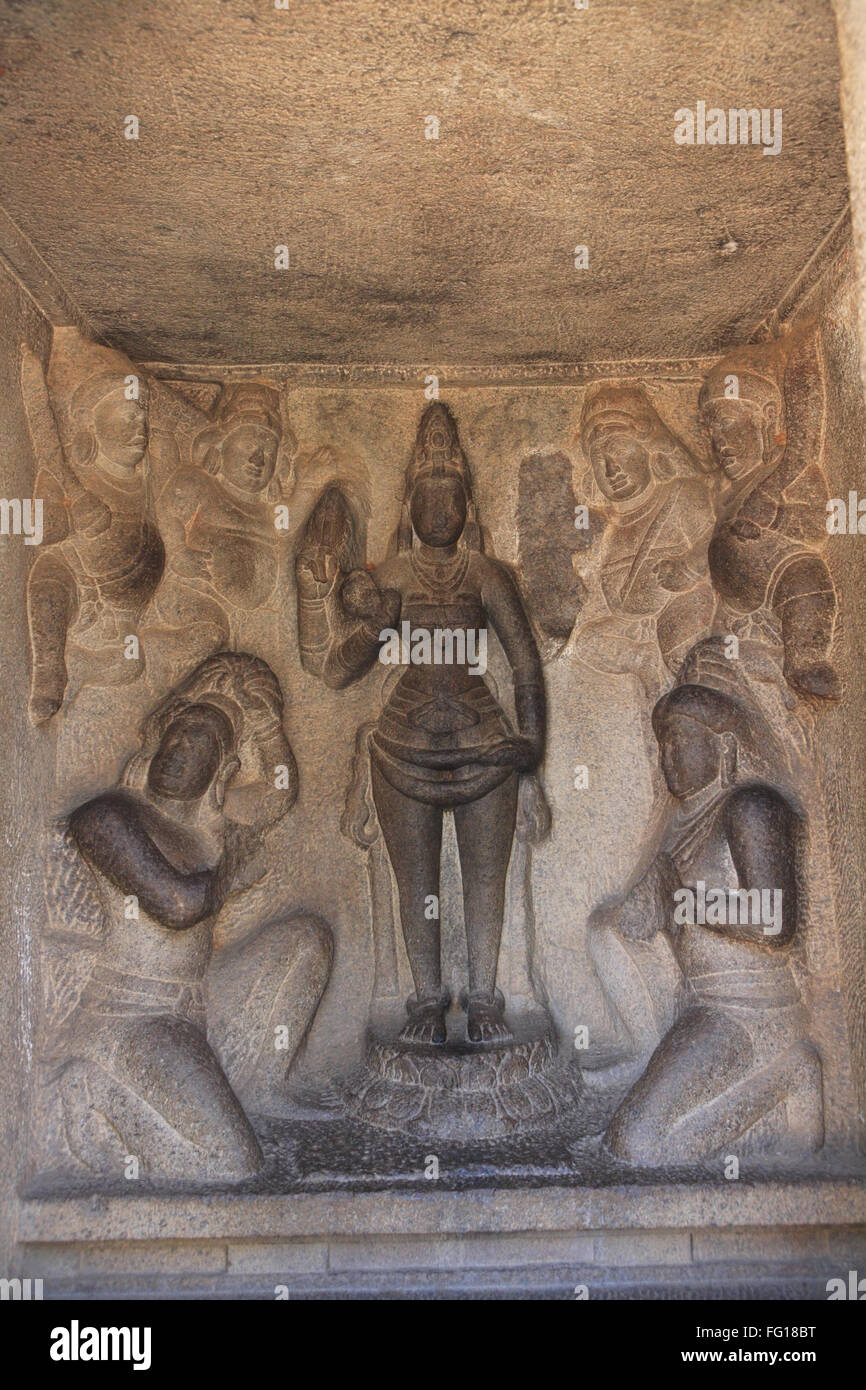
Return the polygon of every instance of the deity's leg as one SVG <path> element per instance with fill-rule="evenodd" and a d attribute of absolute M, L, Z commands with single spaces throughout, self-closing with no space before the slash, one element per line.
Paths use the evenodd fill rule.
<path fill-rule="evenodd" d="M 89 1167 L 95 1161 L 102 1172 L 112 1172 L 121 1151 L 138 1158 L 145 1172 L 155 1177 L 197 1180 L 251 1177 L 261 1167 L 262 1155 L 256 1137 L 213 1052 L 198 1028 L 176 1015 L 160 1015 L 117 1024 L 92 1041 L 91 1055 L 66 1069 L 60 1084 L 70 1145 L 76 1153 L 82 1136 L 88 1140 L 80 1156 Z M 92 1147 L 101 1127 L 105 1137 L 104 1145 Z"/>
<path fill-rule="evenodd" d="M 748 1136 L 754 1127 L 759 1134 L 763 1122 L 768 1122 L 779 1107 L 783 1107 L 782 1132 L 772 1136 L 773 1153 L 805 1153 L 817 1151 L 823 1145 L 823 1106 L 820 1063 L 810 1043 L 802 1041 L 781 1051 L 765 1065 L 754 1068 L 746 1077 L 682 1117 L 669 1132 L 669 1140 L 678 1146 L 681 1152 L 697 1157 L 707 1157 L 743 1140 L 749 1143 Z"/>
<path fill-rule="evenodd" d="M 693 590 L 674 595 L 659 615 L 657 622 L 657 632 L 660 651 L 666 666 L 675 676 L 678 672 L 685 656 L 694 644 L 710 634 L 715 604 L 715 596 L 709 583 L 702 583 Z"/>
<path fill-rule="evenodd" d="M 442 828 L 442 812 L 440 808 L 409 798 L 391 786 L 372 763 L 372 791 L 377 814 L 397 883 L 402 930 L 416 991 L 416 1001 L 424 1010 L 424 1018 L 411 1008 L 412 1018 L 403 1036 L 410 1041 L 445 1042 L 444 1014 L 446 1003 L 442 997 L 440 942 L 438 906 Z M 435 917 L 428 910 L 433 897 L 437 906 Z"/>
<path fill-rule="evenodd" d="M 69 568 L 57 555 L 48 552 L 38 557 L 30 574 L 27 590 L 28 617 L 32 659 L 31 674 L 30 713 L 33 720 L 39 724 L 52 717 L 62 705 L 68 679 L 65 655 L 67 632 L 78 610 L 77 584 Z"/>
<path fill-rule="evenodd" d="M 519 777 L 513 773 L 506 781 L 480 799 L 455 808 L 454 819 L 462 876 L 469 970 L 468 1033 L 471 1041 L 498 1041 L 511 1036 L 504 1022 L 502 1005 L 495 997 L 495 984 L 504 912 L 506 883 L 515 827 Z"/>
<path fill-rule="evenodd" d="M 785 653 L 784 672 L 789 685 L 805 694 L 827 699 L 838 699 L 842 695 L 839 677 L 828 658 L 833 637 L 837 608 L 836 594 L 832 579 L 823 560 L 818 555 L 801 555 L 785 568 L 775 587 L 771 604 L 781 623 Z"/>
<path fill-rule="evenodd" d="M 723 1152 L 781 1106 L 786 1110 L 786 1129 L 782 1144 L 802 1152 L 818 1149 L 823 1141 L 820 1063 L 812 1046 L 803 1040 L 794 1041 L 761 1064 L 756 1064 L 753 1042 L 747 1029 L 722 1010 L 701 1006 L 689 1010 L 672 1029 L 653 1056 L 646 1071 L 622 1103 L 608 1126 L 606 1141 L 613 1153 L 632 1162 L 662 1164 L 672 1151 L 686 1159 L 703 1159 Z"/>
<path fill-rule="evenodd" d="M 208 1040 L 214 1046 L 236 1095 L 247 1110 L 267 1113 L 269 1104 L 277 1097 L 312 1022 L 329 978 L 333 951 L 331 930 L 321 919 L 309 914 L 266 924 L 250 935 L 216 953 L 208 974 Z"/>
<path fill-rule="evenodd" d="M 617 614 L 587 623 L 577 630 L 574 640 L 574 649 L 580 660 L 593 671 L 614 674 L 631 673 L 637 678 L 647 698 L 654 701 L 665 685 L 666 675 L 656 633 L 650 641 L 644 633 L 650 626 L 646 622 Z"/>
<path fill-rule="evenodd" d="M 720 1011 L 699 1005 L 683 1014 L 655 1051 L 642 1077 L 635 1083 L 611 1119 L 605 1138 L 607 1146 L 616 1156 L 634 1163 L 662 1164 L 673 1151 L 683 1158 L 702 1158 L 714 1153 L 724 1139 L 709 1122 L 706 1110 L 710 1103 L 750 1075 L 754 1061 L 752 1041 L 746 1030 Z"/>
<path fill-rule="evenodd" d="M 230 629 L 228 617 L 222 607 L 212 599 L 187 586 L 179 576 L 169 572 L 157 590 L 141 622 L 142 645 L 146 652 L 150 682 L 155 690 L 162 690 L 176 680 L 183 670 L 187 670 L 205 657 L 230 645 Z"/>
<path fill-rule="evenodd" d="M 650 941 L 626 941 L 612 927 L 590 924 L 587 934 L 588 952 L 601 986 L 611 1032 L 598 1060 L 590 1053 L 583 1066 L 604 1068 L 607 1079 L 613 1079 L 612 1066 L 634 1077 L 643 1073 L 649 1059 L 675 1020 L 677 993 L 681 975 L 669 947 L 660 933 Z"/>

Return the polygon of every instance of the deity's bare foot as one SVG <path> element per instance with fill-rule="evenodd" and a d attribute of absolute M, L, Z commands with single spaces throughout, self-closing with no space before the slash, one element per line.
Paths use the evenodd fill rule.
<path fill-rule="evenodd" d="M 400 1034 L 401 1041 L 421 1045 L 442 1045 L 446 1042 L 447 1034 L 445 1015 L 450 1001 L 447 995 L 419 999 L 413 995 L 406 1002 L 408 1020 Z"/>
<path fill-rule="evenodd" d="M 805 695 L 827 700 L 840 700 L 842 693 L 840 678 L 832 665 L 826 659 L 801 664 L 785 663 L 785 676 L 791 687 Z"/>
<path fill-rule="evenodd" d="M 484 993 L 471 993 L 465 996 L 465 1006 L 467 1010 L 467 1036 L 470 1042 L 487 1043 L 509 1042 L 514 1039 L 505 1019 L 505 1006 L 504 999 L 500 991 L 496 990 L 492 995 Z"/>

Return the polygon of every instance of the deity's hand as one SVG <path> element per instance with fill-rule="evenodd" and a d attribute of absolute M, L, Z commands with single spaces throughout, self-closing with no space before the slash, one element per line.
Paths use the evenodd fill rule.
<path fill-rule="evenodd" d="M 623 939 L 636 942 L 648 942 L 654 938 L 658 930 L 658 922 L 643 894 L 629 893 L 624 897 L 599 905 L 591 915 L 588 924 L 597 929 L 603 927 L 616 932 Z"/>
<path fill-rule="evenodd" d="M 520 735 L 516 735 L 501 739 L 473 759 L 478 763 L 487 766 L 509 767 L 518 772 L 530 772 L 537 766 L 540 758 L 540 751 L 533 740 Z"/>
<path fill-rule="evenodd" d="M 191 549 L 187 546 L 175 553 L 172 563 L 172 568 L 183 578 L 198 578 L 210 580 L 211 576 L 210 562 L 212 558 L 211 552 Z"/>
<path fill-rule="evenodd" d="M 248 680 L 244 688 L 244 710 L 252 725 L 260 736 L 265 732 L 278 732 L 280 727 L 279 715 L 274 706 L 274 697 L 272 685 L 264 678 L 258 678 L 254 673 Z"/>
<path fill-rule="evenodd" d="M 261 699 L 266 697 L 273 698 L 274 686 L 274 680 L 269 670 L 253 669 L 246 678 L 244 685 L 245 694 Z"/>
<path fill-rule="evenodd" d="M 228 895 L 236 885 L 236 880 L 243 865 L 243 856 L 241 852 L 240 841 L 230 837 L 225 844 L 223 854 L 215 869 L 209 872 L 207 884 L 207 916 L 216 916 L 222 908 Z"/>
<path fill-rule="evenodd" d="M 762 533 L 761 529 L 757 524 L 746 518 L 739 518 L 732 522 L 730 528 L 733 534 L 742 540 L 754 540 L 759 539 Z"/>
<path fill-rule="evenodd" d="M 695 583 L 695 577 L 683 560 L 661 560 L 654 567 L 654 574 L 660 586 L 670 592 L 680 592 L 689 588 Z"/>
<path fill-rule="evenodd" d="M 337 479 L 339 472 L 339 462 L 333 449 L 328 444 L 318 448 L 307 460 L 303 472 L 303 481 L 306 486 L 315 488 L 318 493 L 329 483 Z"/>
<path fill-rule="evenodd" d="M 297 568 L 298 587 L 305 597 L 323 598 L 331 591 L 339 571 L 339 564 L 335 555 L 325 548 L 318 546 L 309 546 L 299 553 Z"/>
<path fill-rule="evenodd" d="M 622 903 L 621 899 L 613 899 L 597 905 L 590 914 L 587 920 L 587 929 L 595 931 L 606 931 L 619 932 Z"/>
<path fill-rule="evenodd" d="M 380 590 L 373 576 L 364 570 L 354 570 L 347 576 L 340 593 L 341 603 L 347 616 L 364 621 L 372 627 L 380 630 L 394 625 L 399 617 L 401 598 L 398 591 L 391 589 Z"/>
<path fill-rule="evenodd" d="M 750 540 L 757 539 L 763 531 L 776 525 L 780 516 L 780 510 L 775 500 L 765 492 L 757 490 L 746 501 L 737 515 L 730 524 L 730 530 L 741 539 Z"/>

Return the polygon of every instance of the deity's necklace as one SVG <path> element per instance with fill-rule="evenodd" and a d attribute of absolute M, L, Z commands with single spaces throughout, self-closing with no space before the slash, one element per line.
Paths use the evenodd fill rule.
<path fill-rule="evenodd" d="M 417 576 L 428 593 L 436 590 L 452 592 L 461 584 L 465 576 L 469 561 L 469 550 L 465 547 L 459 547 L 456 554 L 443 561 L 433 561 L 423 558 L 420 551 L 413 549 L 410 553 L 412 566 Z"/>

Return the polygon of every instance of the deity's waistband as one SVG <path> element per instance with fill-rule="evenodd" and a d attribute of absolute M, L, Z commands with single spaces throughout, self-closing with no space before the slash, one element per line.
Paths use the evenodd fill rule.
<path fill-rule="evenodd" d="M 692 993 L 698 1000 L 751 1009 L 773 1009 L 800 1005 L 801 999 L 787 964 L 772 970 L 760 969 L 745 969 L 689 974 L 688 981 Z"/>
<path fill-rule="evenodd" d="M 96 1015 L 123 1017 L 171 1013 L 191 1019 L 204 1016 L 204 990 L 201 980 L 162 980 L 145 977 L 126 971 L 119 971 L 103 964 L 97 964 L 89 978 L 81 999 L 81 1008 Z"/>

